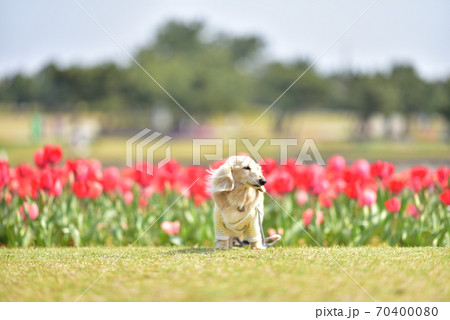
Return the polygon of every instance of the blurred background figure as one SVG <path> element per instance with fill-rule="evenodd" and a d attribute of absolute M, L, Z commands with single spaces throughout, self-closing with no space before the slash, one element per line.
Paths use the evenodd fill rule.
<path fill-rule="evenodd" d="M 29 160 L 36 147 L 48 142 L 62 144 L 69 157 L 96 157 L 106 164 L 125 165 L 125 141 L 145 127 L 173 137 L 173 156 L 183 163 L 191 162 L 191 138 L 249 138 L 254 141 L 260 138 L 313 138 L 325 159 L 338 152 L 350 159 L 389 160 L 401 165 L 420 163 L 435 166 L 450 162 L 450 22 L 447 17 L 450 4 L 444 1 L 421 2 L 413 1 L 381 2 L 371 6 L 372 1 L 319 2 L 295 2 L 279 5 L 266 1 L 214 3 L 203 1 L 188 5 L 181 1 L 80 2 L 159 84 L 154 81 L 115 44 L 75 3 L 39 0 L 25 6 L 18 1 L 0 4 L 0 41 L 2 45 L 0 64 L 0 153 L 14 165 Z M 260 151 L 263 156 L 276 156 L 276 150 L 265 145 Z M 343 36 L 339 37 L 366 8 L 367 10 Z M 247 151 L 238 141 L 238 152 Z M 291 148 L 292 155 L 298 155 L 299 148 Z M 185 113 L 174 101 L 178 102 L 189 114 Z M 337 44 L 326 50 L 337 38 Z M 286 91 L 301 76 L 299 80 Z"/>

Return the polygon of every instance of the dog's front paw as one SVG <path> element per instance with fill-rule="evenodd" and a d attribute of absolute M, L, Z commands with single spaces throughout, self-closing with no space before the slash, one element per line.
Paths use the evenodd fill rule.
<path fill-rule="evenodd" d="M 225 250 L 229 249 L 229 247 L 228 240 L 216 240 L 214 249 L 219 250 Z"/>
<path fill-rule="evenodd" d="M 258 242 L 250 242 L 250 247 L 253 249 L 259 250 L 263 250 L 267 248 L 264 246 L 263 246 L 261 241 L 256 241 Z"/>

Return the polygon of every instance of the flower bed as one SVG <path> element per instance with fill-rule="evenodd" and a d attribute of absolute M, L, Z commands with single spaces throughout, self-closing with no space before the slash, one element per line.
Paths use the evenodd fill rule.
<path fill-rule="evenodd" d="M 141 245 L 190 245 L 211 246 L 214 240 L 212 204 L 206 181 L 208 169 L 194 166 L 183 167 L 173 159 L 152 175 L 145 174 L 147 163 L 138 164 L 132 168 L 103 167 L 99 161 L 86 159 L 68 160 L 61 165 L 63 155 L 60 146 L 48 145 L 34 153 L 34 166 L 25 163 L 11 169 L 6 160 L 0 160 L 0 246 L 63 246 L 126 245 L 136 241 Z M 282 245 L 346 245 L 355 246 L 384 243 L 403 246 L 450 246 L 449 219 L 450 194 L 449 183 L 450 167 L 440 167 L 433 171 L 422 165 L 397 173 L 393 164 L 380 161 L 371 164 L 362 159 L 348 165 L 343 157 L 332 156 L 325 167 L 316 165 L 298 166 L 292 158 L 282 167 L 273 159 L 265 159 L 261 162 L 267 181 L 264 227 L 267 234 L 281 233 L 283 237 Z M 211 168 L 217 168 L 222 162 L 215 162 Z"/>

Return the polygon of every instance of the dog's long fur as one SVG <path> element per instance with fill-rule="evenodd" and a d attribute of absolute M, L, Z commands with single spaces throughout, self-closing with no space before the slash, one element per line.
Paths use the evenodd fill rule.
<path fill-rule="evenodd" d="M 222 166 L 215 170 L 211 171 L 210 182 L 211 192 L 215 205 L 215 212 L 218 208 L 224 220 L 231 223 L 244 219 L 255 210 L 255 206 L 258 205 L 261 211 L 264 212 L 263 206 L 264 192 L 265 192 L 264 185 L 266 181 L 262 173 L 261 168 L 254 160 L 246 156 L 232 156 Z M 234 236 L 242 239 L 246 232 L 239 234 L 235 234 L 229 229 L 229 240 L 216 240 L 215 249 L 227 249 L 231 246 Z M 264 249 L 263 239 L 256 242 L 250 242 L 251 248 Z"/>

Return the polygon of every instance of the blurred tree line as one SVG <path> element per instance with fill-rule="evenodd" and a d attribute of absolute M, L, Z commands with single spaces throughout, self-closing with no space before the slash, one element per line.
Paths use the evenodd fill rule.
<path fill-rule="evenodd" d="M 301 60 L 292 62 L 268 61 L 263 58 L 264 42 L 257 36 L 236 36 L 208 33 L 203 23 L 197 22 L 186 23 L 171 21 L 160 29 L 154 41 L 138 50 L 134 55 L 137 61 L 184 107 L 199 120 L 213 114 L 252 109 L 260 112 L 275 101 L 310 65 L 309 61 Z M 52 63 L 47 65 L 34 75 L 17 74 L 0 80 L 0 107 L 14 106 L 16 110 L 39 110 L 49 112 L 62 112 L 82 110 L 90 110 L 108 114 L 124 114 L 131 118 L 134 111 L 147 111 L 162 107 L 169 109 L 176 123 L 186 116 L 152 80 L 133 63 L 125 66 L 109 63 L 88 67 L 73 66 L 63 69 Z M 445 81 L 424 81 L 410 65 L 394 65 L 390 72 L 371 74 L 344 72 L 328 75 L 319 74 L 313 67 L 277 102 L 272 110 L 276 115 L 275 126 L 279 129 L 285 120 L 295 112 L 311 109 L 345 110 L 357 113 L 361 121 L 360 137 L 364 137 L 368 121 L 375 112 L 387 115 L 397 112 L 402 113 L 408 119 L 416 113 L 431 114 L 440 113 L 450 124 L 450 77 Z M 119 117 L 121 122 L 126 122 L 126 118 Z"/>

